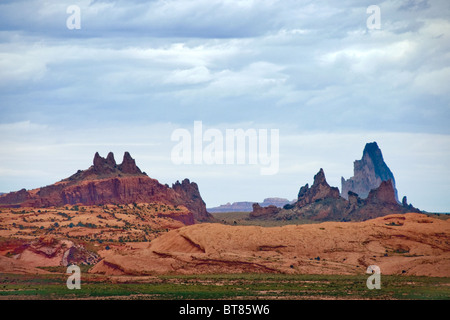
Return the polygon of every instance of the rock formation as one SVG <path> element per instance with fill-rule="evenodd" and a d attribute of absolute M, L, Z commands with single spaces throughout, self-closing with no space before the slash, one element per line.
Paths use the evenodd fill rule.
<path fill-rule="evenodd" d="M 109 152 L 106 159 L 100 156 L 98 152 L 96 152 L 94 158 L 92 166 L 86 170 L 80 170 L 76 173 L 63 181 L 96 180 L 113 177 L 134 176 L 144 175 L 140 169 L 136 166 L 135 161 L 128 152 L 125 152 L 122 163 L 119 165 L 117 165 L 112 152 Z"/>
<path fill-rule="evenodd" d="M 269 217 L 276 214 L 280 211 L 280 208 L 279 208 L 274 205 L 270 205 L 266 207 L 261 207 L 258 203 L 254 203 L 253 206 L 253 210 L 249 215 L 250 218 L 254 218 Z"/>
<path fill-rule="evenodd" d="M 355 192 L 349 191 L 347 195 L 348 200 L 340 196 L 338 188 L 329 186 L 326 180 L 324 172 L 322 168 L 314 177 L 314 183 L 310 188 L 308 184 L 300 188 L 297 203 L 282 208 L 263 208 L 255 205 L 249 218 L 265 218 L 290 220 L 296 218 L 313 220 L 318 221 L 362 221 L 391 214 L 411 212 L 419 212 L 421 211 L 406 203 L 406 199 L 404 199 L 403 204 L 399 204 L 396 199 L 395 191 L 392 180 L 382 181 L 378 187 L 371 190 L 366 199 L 362 199 Z"/>
<path fill-rule="evenodd" d="M 395 198 L 398 203 L 397 191 L 395 187 L 395 182 L 394 175 L 384 161 L 381 151 L 376 142 L 367 143 L 364 149 L 362 159 L 354 161 L 354 176 L 347 180 L 341 177 L 342 191 L 341 196 L 347 199 L 348 191 L 351 191 L 358 194 L 362 198 L 366 198 L 371 190 L 379 187 L 382 181 L 392 180 L 395 193 Z"/>
<path fill-rule="evenodd" d="M 393 182 L 392 180 L 382 181 L 379 187 L 370 191 L 366 201 L 367 203 L 376 204 L 378 203 L 387 204 L 397 205 L 398 203 L 395 197 L 395 191 L 393 186 Z"/>
<path fill-rule="evenodd" d="M 195 182 L 190 182 L 189 179 L 184 179 L 181 183 L 178 181 L 172 185 L 172 189 L 181 196 L 181 200 L 180 204 L 184 205 L 191 210 L 196 213 L 195 216 L 196 219 L 202 221 L 207 221 L 212 219 L 212 216 L 208 213 L 206 209 L 206 205 L 201 196 L 199 191 L 198 186 Z"/>
<path fill-rule="evenodd" d="M 125 152 L 124 154 L 123 161 L 121 165 L 119 165 L 119 171 L 121 171 L 126 174 L 142 174 L 141 170 L 136 166 L 135 161 L 130 155 L 128 152 Z"/>
<path fill-rule="evenodd" d="M 186 180 L 181 184 L 175 184 L 173 189 L 160 183 L 155 179 L 150 178 L 137 167 L 135 161 L 128 152 L 125 152 L 122 163 L 117 165 L 111 151 L 106 159 L 96 153 L 91 167 L 85 170 L 80 170 L 70 177 L 52 185 L 28 191 L 24 189 L 0 196 L 0 206 L 7 207 L 43 207 L 71 205 L 77 204 L 88 205 L 119 204 L 160 202 L 172 205 L 183 205 L 191 211 L 197 220 L 208 220 L 211 216 L 207 213 L 205 204 L 200 195 L 197 185 Z"/>
<path fill-rule="evenodd" d="M 314 176 L 314 182 L 310 189 L 308 184 L 300 188 L 298 196 L 298 200 L 296 204 L 297 207 L 302 207 L 306 205 L 314 202 L 320 200 L 328 198 L 339 199 L 340 197 L 339 191 L 337 187 L 332 187 L 327 183 L 323 169 L 321 168 L 319 172 Z"/>

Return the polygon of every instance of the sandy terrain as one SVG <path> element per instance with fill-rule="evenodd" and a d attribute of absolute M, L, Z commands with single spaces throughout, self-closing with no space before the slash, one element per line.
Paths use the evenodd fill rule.
<path fill-rule="evenodd" d="M 0 237 L 11 237 L 25 239 L 35 239 L 42 235 L 50 234 L 54 236 L 84 240 L 118 241 L 121 237 L 124 241 L 144 241 L 154 239 L 160 232 L 186 226 L 181 220 L 190 212 L 183 206 L 174 207 L 160 203 L 140 203 L 135 205 L 71 206 L 42 208 L 18 208 L 14 209 L 2 208 L 0 212 Z"/>
<path fill-rule="evenodd" d="M 96 252 L 106 248 L 124 247 L 120 250 L 128 251 L 131 246 L 126 244 L 143 244 L 170 230 L 185 226 L 183 222 L 176 220 L 179 216 L 181 220 L 190 213 L 184 206 L 174 207 L 159 203 L 150 204 L 90 206 L 73 206 L 42 208 L 21 208 L 11 209 L 3 208 L 0 212 L 0 256 L 6 257 L 0 261 L 0 272 L 8 272 L 14 269 L 14 263 L 21 262 L 17 269 L 22 270 L 24 266 L 31 267 L 51 267 L 72 264 L 92 264 L 97 262 L 99 258 Z"/>
<path fill-rule="evenodd" d="M 320 224 L 276 227 L 270 228 L 251 226 L 230 226 L 209 223 L 189 226 L 170 231 L 137 250 L 106 250 L 98 252 L 103 259 L 91 269 L 91 273 L 142 275 L 176 273 L 181 274 L 218 273 L 265 272 L 325 274 L 351 274 L 364 273 L 369 265 L 379 265 L 383 274 L 399 274 L 433 276 L 450 276 L 450 222 L 428 217 L 422 214 L 408 213 L 387 216 L 363 222 L 328 222 Z"/>
<path fill-rule="evenodd" d="M 189 212 L 185 207 L 172 207 L 161 204 L 139 204 L 124 206 L 117 205 L 34 209 L 28 208 L 2 209 L 0 216 L 0 273 L 16 271 L 20 273 L 37 272 L 35 267 L 58 266 L 71 264 L 95 264 L 89 272 L 108 275 L 146 275 L 171 274 L 228 273 L 346 274 L 364 273 L 369 265 L 379 265 L 383 274 L 399 274 L 450 277 L 450 220 L 443 220 L 416 213 L 396 214 L 362 222 L 327 222 L 318 224 L 288 225 L 279 227 L 233 226 L 216 223 L 205 223 L 186 226 L 180 221 L 172 219 Z"/>
<path fill-rule="evenodd" d="M 7 273 L 18 274 L 48 274 L 49 272 L 41 269 L 35 268 L 29 265 L 28 263 L 9 258 L 2 256 L 0 256 L 0 273 L 7 274 Z"/>

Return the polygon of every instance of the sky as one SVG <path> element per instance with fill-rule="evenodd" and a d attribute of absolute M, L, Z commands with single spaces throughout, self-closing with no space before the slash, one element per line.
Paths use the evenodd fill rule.
<path fill-rule="evenodd" d="M 353 161 L 360 159 L 366 143 L 376 141 L 395 177 L 400 199 L 405 195 L 414 206 L 427 211 L 450 212 L 450 93 L 450 4 L 449 0 L 337 1 L 249 0 L 61 1 L 25 0 L 1 0 L 0 8 L 0 192 L 7 192 L 49 185 L 91 165 L 95 151 L 105 157 L 111 150 L 120 164 L 124 151 L 129 151 L 139 167 L 151 177 L 168 184 L 187 178 L 197 183 L 207 207 L 238 201 L 260 201 L 268 197 L 296 198 L 300 187 L 313 181 L 313 176 L 323 167 L 329 185 L 341 188 L 341 177 L 348 179 L 353 175 Z M 227 130 L 279 130 L 277 171 L 272 174 L 261 174 L 261 163 L 174 163 L 173 151 L 178 142 L 171 138 L 179 128 L 191 133 L 194 141 L 194 122 L 201 122 L 203 130 L 225 137 Z M 379 29 L 370 24 L 373 12 L 366 10 L 372 5 L 379 7 Z M 74 5 L 79 9 L 79 16 L 67 8 Z M 78 22 L 80 28 L 68 28 Z M 203 136 L 203 147 L 209 143 Z"/>

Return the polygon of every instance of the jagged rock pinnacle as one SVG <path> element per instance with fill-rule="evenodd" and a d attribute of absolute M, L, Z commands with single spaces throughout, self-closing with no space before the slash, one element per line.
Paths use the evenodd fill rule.
<path fill-rule="evenodd" d="M 106 162 L 109 166 L 114 167 L 116 166 L 116 162 L 114 158 L 114 154 L 111 152 L 109 152 L 106 159 Z"/>
<path fill-rule="evenodd" d="M 383 181 L 392 180 L 396 200 L 398 203 L 397 191 L 395 187 L 395 179 L 393 174 L 385 162 L 381 151 L 376 142 L 366 143 L 361 160 L 354 161 L 354 176 L 347 180 L 342 177 L 341 182 L 342 186 L 341 191 L 344 198 L 348 198 L 348 190 L 357 193 L 362 198 L 366 198 L 369 194 L 370 190 L 378 188 Z"/>
<path fill-rule="evenodd" d="M 313 185 L 328 184 L 326 181 L 324 172 L 322 168 L 321 167 L 319 171 L 314 177 L 314 181 Z"/>
<path fill-rule="evenodd" d="M 321 199 L 330 198 L 338 199 L 340 197 L 338 188 L 334 187 L 330 187 L 326 180 L 324 172 L 322 168 L 318 172 L 314 177 L 314 182 L 310 189 L 307 184 L 300 189 L 298 196 L 298 200 L 295 206 L 302 207 L 313 202 Z"/>
<path fill-rule="evenodd" d="M 121 165 L 119 165 L 119 170 L 126 174 L 139 174 L 143 173 L 141 171 L 136 165 L 135 161 L 131 156 L 129 152 L 125 152 L 124 155 L 123 160 Z"/>

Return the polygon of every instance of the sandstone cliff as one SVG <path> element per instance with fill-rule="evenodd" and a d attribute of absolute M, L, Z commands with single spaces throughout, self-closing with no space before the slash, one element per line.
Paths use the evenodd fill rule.
<path fill-rule="evenodd" d="M 195 219 L 202 221 L 208 221 L 214 218 L 208 213 L 206 209 L 206 205 L 201 196 L 197 184 L 188 180 L 190 179 L 184 179 L 181 183 L 178 181 L 172 185 L 172 189 L 179 195 L 181 195 L 180 204 L 184 205 L 195 213 Z"/>
<path fill-rule="evenodd" d="M 135 161 L 128 152 L 125 152 L 121 165 L 116 164 L 113 153 L 111 151 L 105 159 L 96 152 L 92 166 L 85 170 L 80 170 L 70 177 L 52 185 L 28 191 L 24 189 L 0 196 L 0 206 L 7 207 L 43 207 L 71 205 L 77 204 L 88 205 L 121 204 L 159 202 L 174 205 L 185 205 L 193 214 L 196 220 L 208 220 L 211 216 L 207 213 L 205 204 L 202 199 L 197 185 L 186 180 L 181 184 L 175 184 L 174 188 L 161 184 L 155 179 L 150 178 L 137 167 Z"/>

